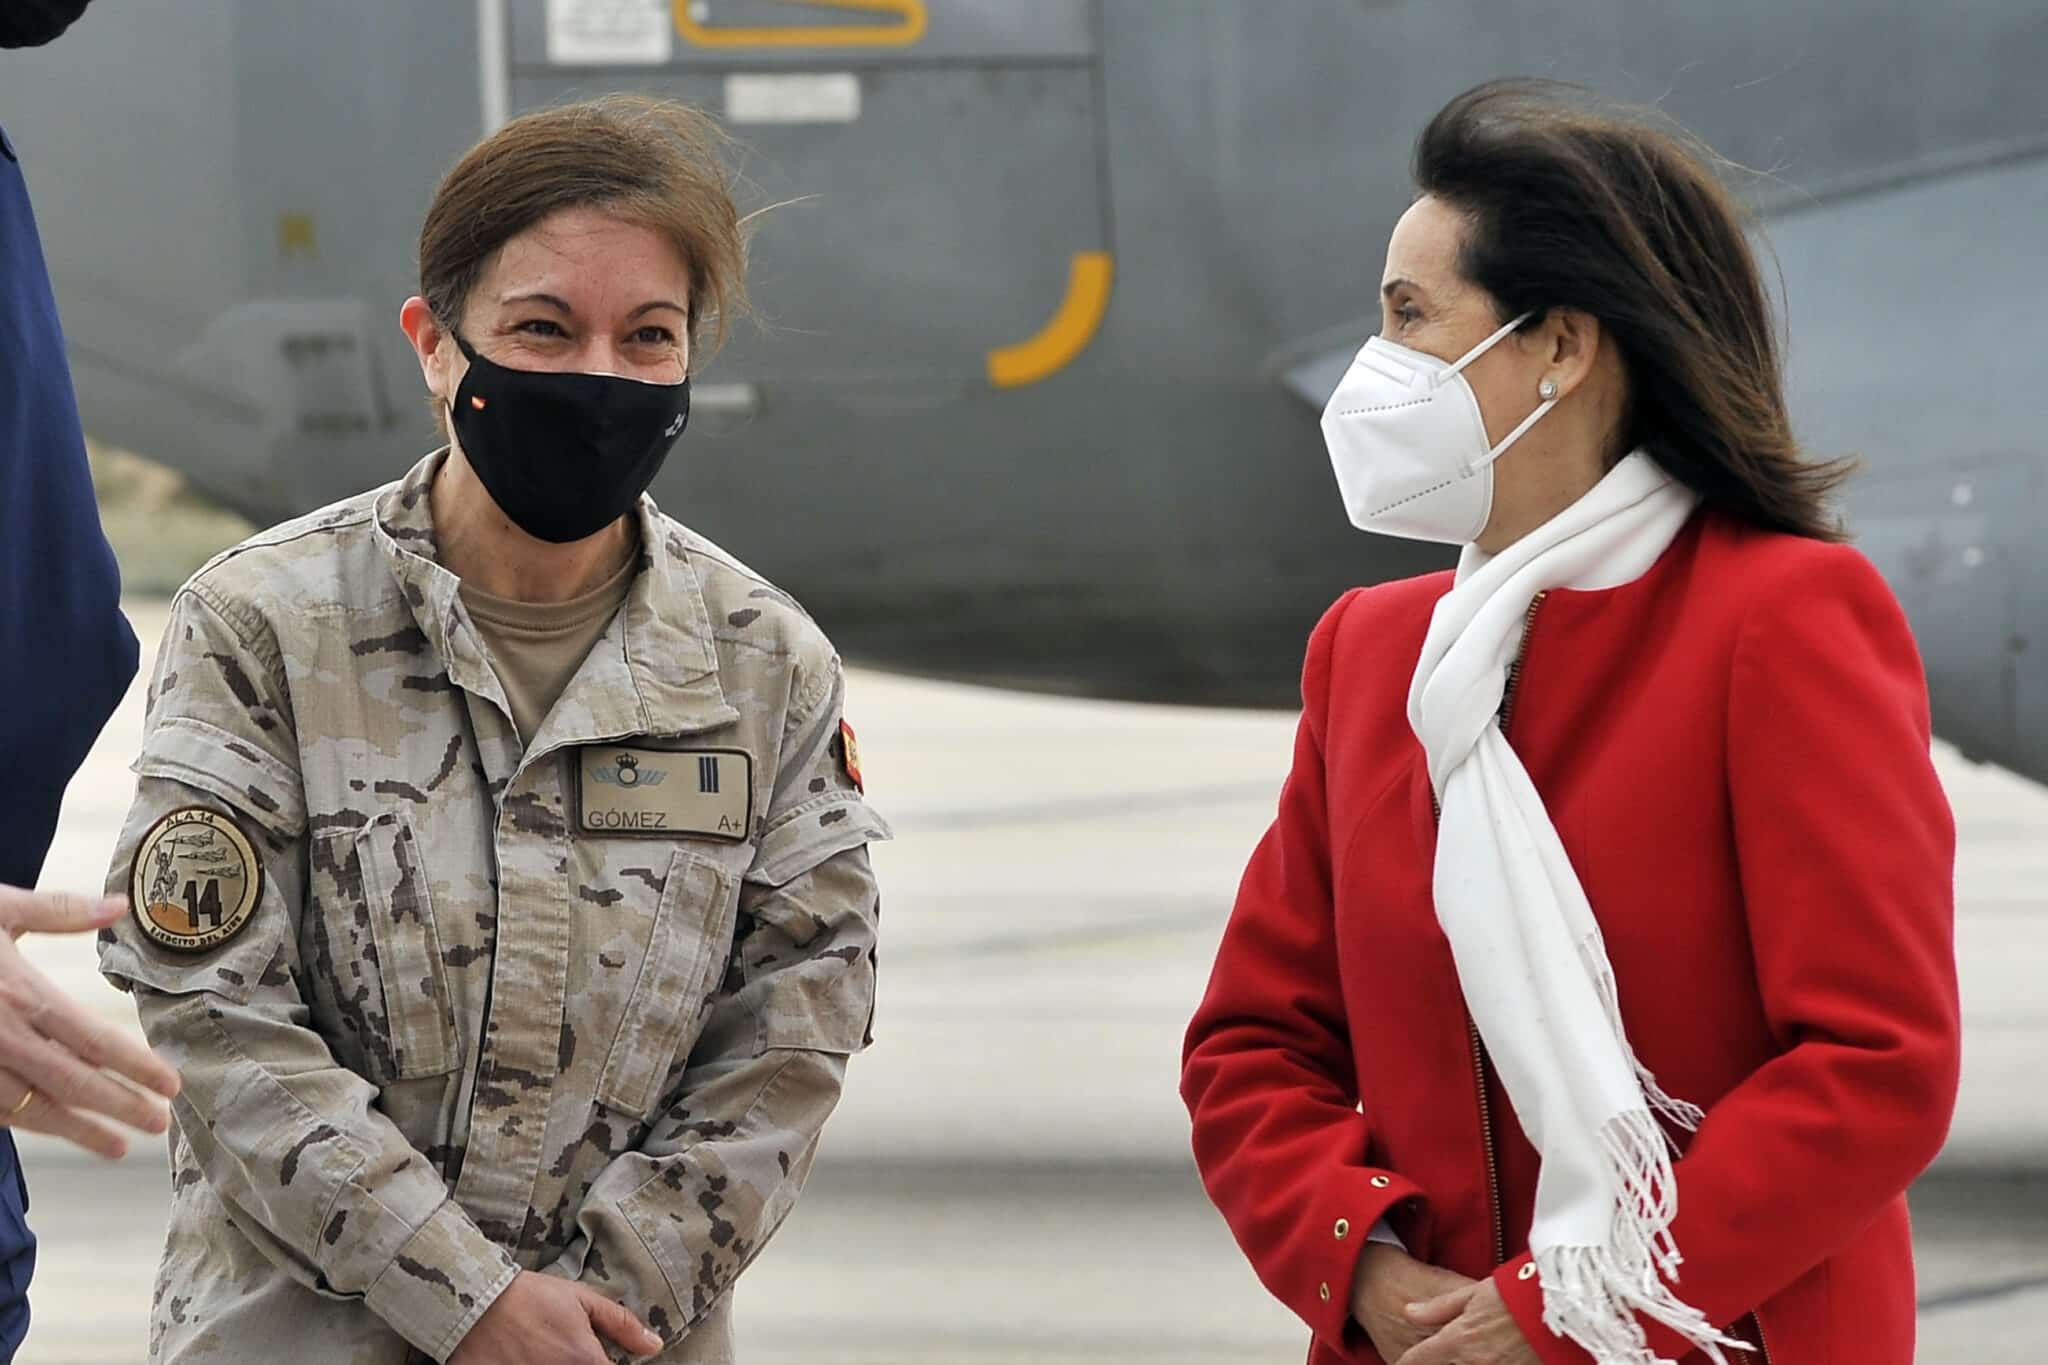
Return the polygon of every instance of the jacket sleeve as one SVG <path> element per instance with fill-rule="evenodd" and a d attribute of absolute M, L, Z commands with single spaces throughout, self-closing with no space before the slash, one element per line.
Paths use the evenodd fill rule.
<path fill-rule="evenodd" d="M 1719 1326 L 1737 1322 L 1841 1248 L 1930 1164 L 1946 1139 L 1958 1085 L 1960 1022 L 1952 937 L 1955 825 L 1934 768 L 1925 682 L 1910 630 L 1887 586 L 1860 554 L 1833 550 L 1753 612 L 1736 648 L 1730 695 L 1728 780 L 1747 921 L 1762 1000 L 1780 1052 L 1714 1105 L 1676 1168 L 1678 1211 L 1672 1233 L 1685 1261 L 1677 1292 Z M 1496 1273 L 1496 1282 L 1524 1333 L 1546 1361 L 1584 1365 L 1591 1356 L 1543 1328 L 1540 1284 L 1524 1255 Z M 1645 1320 L 1650 1345 L 1664 1357 L 1682 1354 L 1680 1337 Z"/>
<path fill-rule="evenodd" d="M 1192 1119 L 1194 1151 L 1206 1188 L 1265 1286 L 1304 1320 L 1320 1340 L 1350 1357 L 1368 1344 L 1348 1312 L 1351 1280 L 1370 1231 L 1391 1208 L 1424 1193 L 1397 1173 L 1365 1165 L 1370 1122 L 1362 1112 L 1338 972 L 1325 787 L 1325 738 L 1333 643 L 1355 593 L 1334 606 L 1310 639 L 1303 677 L 1304 712 L 1277 817 L 1250 860 L 1202 1002 L 1186 1035 L 1181 1090 Z"/>
<path fill-rule="evenodd" d="M 576 1279 L 632 1308 L 672 1345 L 723 1299 L 792 1209 L 809 1172 L 824 1123 L 838 1101 L 848 1057 L 866 1046 L 873 1009 L 879 897 L 865 845 L 890 836 L 848 773 L 841 733 L 843 686 L 835 659 L 808 706 L 793 706 L 764 834 L 742 887 L 730 964 L 705 1026 L 659 1118 L 638 1147 L 602 1170 L 578 1213 L 576 1238 L 549 1272 Z"/>
<path fill-rule="evenodd" d="M 137 668 L 138 644 L 119 608 L 119 571 L 101 528 L 62 336 L 22 175 L 0 136 L 0 545 L 0 771 L 8 775 L 8 796 L 0 805 L 0 883 L 34 886 L 55 828 L 65 788 L 133 679 Z"/>
<path fill-rule="evenodd" d="M 324 1293 L 354 1297 L 436 1361 L 445 1358 L 516 1274 L 516 1267 L 452 1199 L 437 1171 L 377 1108 L 378 1087 L 340 1064 L 309 1020 L 298 944 L 307 883 L 307 821 L 289 703 L 275 644 L 252 612 L 199 584 L 175 601 L 153 679 L 137 795 L 117 847 L 108 889 L 125 895 L 135 853 L 156 821 L 181 808 L 198 807 L 228 815 L 258 851 L 264 878 L 260 899 L 245 929 L 210 951 L 195 955 L 168 951 L 140 932 L 132 918 L 102 935 L 101 969 L 116 985 L 133 991 L 147 1040 L 183 1075 L 183 1089 L 173 1104 L 177 1129 L 215 1194 L 265 1256 L 292 1278 Z"/>

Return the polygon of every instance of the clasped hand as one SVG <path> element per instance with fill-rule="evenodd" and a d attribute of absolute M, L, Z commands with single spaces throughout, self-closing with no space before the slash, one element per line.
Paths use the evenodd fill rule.
<path fill-rule="evenodd" d="M 1520 1330 L 1491 1280 L 1475 1280 L 1416 1260 L 1398 1247 L 1374 1242 L 1363 1251 L 1354 1279 L 1351 1312 L 1387 1365 L 1540 1365 L 1540 1360 Z"/>
<path fill-rule="evenodd" d="M 664 1341 L 625 1307 L 578 1283 L 522 1270 L 471 1329 L 448 1359 L 448 1365 L 609 1365 L 608 1341 L 639 1359 L 662 1351 Z"/>

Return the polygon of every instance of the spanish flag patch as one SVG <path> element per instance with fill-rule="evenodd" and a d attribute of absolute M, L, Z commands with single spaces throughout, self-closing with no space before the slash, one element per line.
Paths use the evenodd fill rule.
<path fill-rule="evenodd" d="M 840 729 L 842 762 L 848 777 L 859 791 L 866 793 L 857 738 L 852 726 L 842 719 Z"/>

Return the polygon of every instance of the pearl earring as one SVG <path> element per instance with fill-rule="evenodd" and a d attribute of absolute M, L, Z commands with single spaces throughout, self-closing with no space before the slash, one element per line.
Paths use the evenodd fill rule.
<path fill-rule="evenodd" d="M 1555 399 L 1558 394 L 1558 386 L 1553 380 L 1545 379 L 1539 384 L 1539 396 L 1546 401 Z"/>

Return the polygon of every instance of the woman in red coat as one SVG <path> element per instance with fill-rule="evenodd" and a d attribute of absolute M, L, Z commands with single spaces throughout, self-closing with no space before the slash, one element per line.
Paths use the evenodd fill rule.
<path fill-rule="evenodd" d="M 1905 619 L 1874 569 L 1842 540 L 1824 505 L 1843 470 L 1802 460 L 1790 432 L 1769 307 L 1736 207 L 1689 144 L 1643 120 L 1588 109 L 1554 86 L 1482 86 L 1447 105 L 1419 140 L 1416 200 L 1389 241 L 1382 326 L 1332 396 L 1323 427 L 1347 511 L 1360 528 L 1465 546 L 1456 572 L 1351 592 L 1329 611 L 1307 647 L 1303 720 L 1277 820 L 1253 856 L 1185 1052 L 1183 1087 L 1204 1182 L 1262 1280 L 1313 1329 L 1312 1364 L 1482 1365 L 1766 1359 L 1772 1365 L 1911 1365 L 1916 1297 L 1904 1191 L 1943 1144 L 1958 1082 L 1959 1028 L 1951 937 L 1954 824 L 1932 767 L 1924 677 Z"/>

